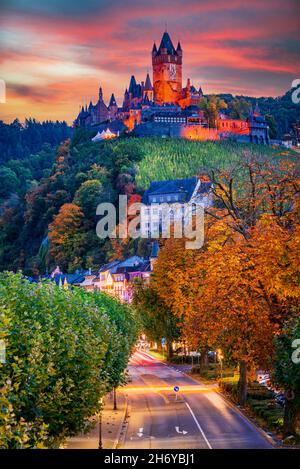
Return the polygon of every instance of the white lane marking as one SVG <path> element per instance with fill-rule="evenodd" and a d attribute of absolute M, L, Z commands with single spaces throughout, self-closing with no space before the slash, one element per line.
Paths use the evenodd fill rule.
<path fill-rule="evenodd" d="M 209 442 L 204 432 L 195 415 L 189 404 L 186 401 L 185 403 L 191 414 L 199 430 L 207 445 L 209 449 L 212 449 L 212 447 Z"/>
<path fill-rule="evenodd" d="M 184 430 L 182 431 L 180 431 L 179 426 L 175 426 L 175 429 L 177 433 L 182 434 L 184 435 L 188 433 L 188 432 Z"/>
<path fill-rule="evenodd" d="M 139 427 L 139 432 L 137 434 L 138 437 L 142 437 L 143 435 L 143 427 L 141 427 L 140 429 Z"/>

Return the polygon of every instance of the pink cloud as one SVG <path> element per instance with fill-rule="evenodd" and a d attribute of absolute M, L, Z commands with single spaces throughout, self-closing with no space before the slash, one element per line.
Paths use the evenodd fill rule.
<path fill-rule="evenodd" d="M 299 4 L 291 0 L 273 0 L 271 9 L 269 3 L 253 0 L 247 4 L 241 0 L 216 0 L 212 3 L 197 0 L 147 1 L 129 0 L 124 7 L 120 1 L 113 1 L 98 11 L 88 10 L 88 3 L 84 15 L 61 15 L 54 11 L 47 16 L 27 10 L 3 11 L 2 20 L 5 41 L 0 54 L 0 60 L 10 94 L 10 99 L 1 109 L 5 117 L 33 115 L 56 119 L 58 115 L 72 121 L 80 103 L 91 98 L 96 100 L 99 83 L 103 85 L 106 98 L 114 91 L 121 106 L 122 95 L 131 75 L 135 73 L 138 79 L 144 79 L 147 69 L 151 69 L 151 51 L 153 40 L 159 41 L 164 27 L 164 20 L 168 19 L 168 29 L 175 43 L 180 37 L 184 52 L 184 77 L 190 76 L 208 91 L 230 91 L 234 93 L 278 95 L 284 92 L 288 84 L 298 74 L 299 53 L 295 45 L 295 35 L 299 28 Z M 213 76 L 214 69 L 218 70 L 217 77 Z"/>

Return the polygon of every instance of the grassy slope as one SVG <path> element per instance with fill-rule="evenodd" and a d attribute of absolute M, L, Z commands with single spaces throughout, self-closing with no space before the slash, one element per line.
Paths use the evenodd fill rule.
<path fill-rule="evenodd" d="M 141 189 L 145 189 L 150 185 L 151 181 L 189 177 L 201 173 L 206 173 L 212 168 L 223 169 L 237 165 L 241 160 L 245 152 L 252 152 L 258 155 L 270 157 L 270 159 L 277 159 L 281 156 L 287 156 L 289 152 L 279 149 L 270 148 L 272 147 L 226 142 L 211 142 L 193 141 L 174 139 L 164 139 L 150 138 L 148 139 L 140 139 L 140 149 L 143 157 L 138 166 L 136 178 L 137 186 Z"/>

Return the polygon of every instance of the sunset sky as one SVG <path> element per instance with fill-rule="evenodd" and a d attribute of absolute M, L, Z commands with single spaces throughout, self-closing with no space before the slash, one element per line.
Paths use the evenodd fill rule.
<path fill-rule="evenodd" d="M 124 89 L 129 85 L 130 74 L 134 74 L 139 81 L 144 80 L 148 69 L 151 73 L 151 51 L 154 40 L 159 43 L 167 21 L 167 29 L 174 43 L 180 38 L 184 54 L 183 69 L 184 83 L 189 76 L 195 87 L 201 85 L 204 93 L 225 92 L 255 96 L 277 96 L 286 92 L 291 86 L 292 80 L 300 76 L 300 0 L 294 0 L 204 0 L 64 0 L 2 0 L 0 8 L 0 79 L 6 80 L 7 102 L 0 105 L 0 119 L 10 121 L 17 117 L 22 120 L 30 116 L 39 119 L 66 119 L 70 124 L 76 116 L 80 104 L 96 100 L 100 83 L 103 88 L 105 101 L 113 91 L 121 107 Z"/>

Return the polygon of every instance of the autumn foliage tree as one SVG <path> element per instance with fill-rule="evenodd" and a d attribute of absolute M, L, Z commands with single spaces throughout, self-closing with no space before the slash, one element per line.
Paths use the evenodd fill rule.
<path fill-rule="evenodd" d="M 182 316 L 182 335 L 205 356 L 205 350 L 220 347 L 230 359 L 239 364 L 240 373 L 239 388 L 240 403 L 245 404 L 247 393 L 247 381 L 252 376 L 252 371 L 258 368 L 270 369 L 274 358 L 274 339 L 291 317 L 299 315 L 300 294 L 299 249 L 299 183 L 297 166 L 289 161 L 272 163 L 264 159 L 259 159 L 251 153 L 245 153 L 243 163 L 223 171 L 213 170 L 210 175 L 216 204 L 207 210 L 205 221 L 205 243 L 201 250 L 189 251 L 184 248 L 184 240 L 169 239 L 162 246 L 151 283 L 159 298 L 164 300 L 175 316 Z"/>
<path fill-rule="evenodd" d="M 73 269 L 81 266 L 81 256 L 84 250 L 84 239 L 82 225 L 84 216 L 80 208 L 74 204 L 69 203 L 63 205 L 57 215 L 49 226 L 49 236 L 51 252 L 57 264 L 64 270 Z"/>

